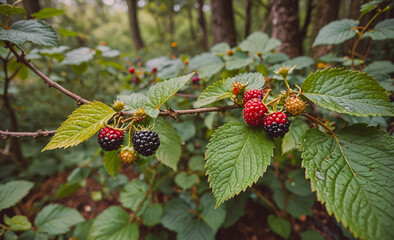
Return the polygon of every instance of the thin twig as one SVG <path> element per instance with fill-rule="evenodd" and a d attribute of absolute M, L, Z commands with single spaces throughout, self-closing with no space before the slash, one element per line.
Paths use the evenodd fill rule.
<path fill-rule="evenodd" d="M 0 130 L 0 137 L 4 139 L 12 138 L 27 137 L 31 137 L 35 138 L 40 137 L 47 137 L 55 134 L 56 132 L 56 130 L 43 130 L 45 131 L 39 130 L 35 132 L 9 132 L 8 130 L 4 131 Z"/>
<path fill-rule="evenodd" d="M 318 124 L 322 126 L 329 132 L 334 136 L 335 136 L 335 133 L 323 123 L 316 118 L 306 113 L 303 113 L 302 115 L 307 118 Z"/>

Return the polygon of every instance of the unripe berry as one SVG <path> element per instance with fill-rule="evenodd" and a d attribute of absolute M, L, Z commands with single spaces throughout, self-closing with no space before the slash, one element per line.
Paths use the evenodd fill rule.
<path fill-rule="evenodd" d="M 306 106 L 305 102 L 304 102 L 298 97 L 294 95 L 290 95 L 285 104 L 286 109 L 291 115 L 295 116 L 299 116 L 303 114 L 305 112 Z"/>
<path fill-rule="evenodd" d="M 118 156 L 121 161 L 125 164 L 131 164 L 137 159 L 137 155 L 131 151 L 129 150 L 121 150 L 123 151 L 119 152 Z"/>

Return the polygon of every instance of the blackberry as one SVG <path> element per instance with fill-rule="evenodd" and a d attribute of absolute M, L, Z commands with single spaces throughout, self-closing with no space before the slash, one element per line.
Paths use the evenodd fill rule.
<path fill-rule="evenodd" d="M 279 137 L 283 137 L 289 130 L 290 122 L 285 113 L 280 112 L 276 112 L 272 114 L 265 117 L 264 122 L 264 129 L 266 133 L 270 136 L 274 138 Z"/>
<path fill-rule="evenodd" d="M 100 132 L 98 136 L 98 142 L 101 148 L 106 151 L 112 151 L 118 149 L 121 145 L 123 141 L 124 138 L 123 133 L 125 132 L 108 127 L 105 127 L 100 130 Z"/>
<path fill-rule="evenodd" d="M 132 142 L 135 150 L 140 154 L 144 156 L 148 156 L 153 155 L 160 145 L 160 141 L 158 136 L 156 132 L 148 130 L 141 130 L 143 131 L 135 132 L 132 138 Z"/>

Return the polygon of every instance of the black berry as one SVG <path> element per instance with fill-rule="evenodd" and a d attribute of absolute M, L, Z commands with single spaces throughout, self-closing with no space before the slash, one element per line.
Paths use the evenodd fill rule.
<path fill-rule="evenodd" d="M 156 132 L 148 130 L 144 130 L 134 133 L 132 140 L 133 145 L 135 150 L 140 154 L 144 156 L 148 156 L 153 155 L 160 145 L 160 141 L 158 136 Z"/>
<path fill-rule="evenodd" d="M 98 142 L 101 148 L 106 151 L 112 151 L 118 149 L 121 145 L 123 141 L 124 137 L 123 135 L 123 131 L 117 130 L 109 127 L 105 127 L 103 128 L 102 128 L 98 136 Z"/>
<path fill-rule="evenodd" d="M 279 137 L 283 137 L 289 130 L 290 122 L 288 119 L 286 114 L 281 112 L 276 112 L 264 118 L 264 129 L 266 133 L 270 136 L 274 138 Z"/>

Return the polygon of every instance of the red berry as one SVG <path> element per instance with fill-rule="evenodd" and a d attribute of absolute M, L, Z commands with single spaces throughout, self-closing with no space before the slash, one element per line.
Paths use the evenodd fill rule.
<path fill-rule="evenodd" d="M 105 128 L 102 128 L 98 136 L 98 142 L 101 148 L 106 151 L 112 151 L 118 149 L 121 145 L 123 141 L 124 135 L 123 137 L 124 132 L 119 130 L 108 127 L 103 127 Z"/>
<path fill-rule="evenodd" d="M 246 123 L 252 126 L 256 126 L 262 124 L 263 122 L 264 115 L 267 110 L 266 106 L 259 99 L 255 98 L 247 102 L 243 111 L 244 119 Z"/>
<path fill-rule="evenodd" d="M 200 80 L 198 76 L 196 76 L 192 78 L 192 83 L 194 84 L 198 84 Z"/>
<path fill-rule="evenodd" d="M 133 81 L 134 83 L 138 83 L 139 82 L 139 78 L 137 76 L 135 77 L 134 77 Z"/>
<path fill-rule="evenodd" d="M 286 114 L 281 112 L 275 112 L 270 115 L 266 116 L 264 120 L 264 129 L 266 133 L 270 136 L 274 138 L 281 136 L 282 138 L 289 130 L 290 122 L 288 119 Z"/>
<path fill-rule="evenodd" d="M 157 72 L 157 68 L 155 67 L 152 68 L 152 73 L 156 73 Z"/>
<path fill-rule="evenodd" d="M 243 97 L 244 104 L 245 104 L 250 100 L 255 98 L 259 98 L 257 99 L 262 100 L 264 97 L 264 92 L 263 94 L 262 90 L 258 89 L 251 89 L 246 91 Z"/>
<path fill-rule="evenodd" d="M 132 74 L 136 73 L 135 72 L 135 68 L 134 67 L 130 67 L 129 69 L 129 73 Z"/>

